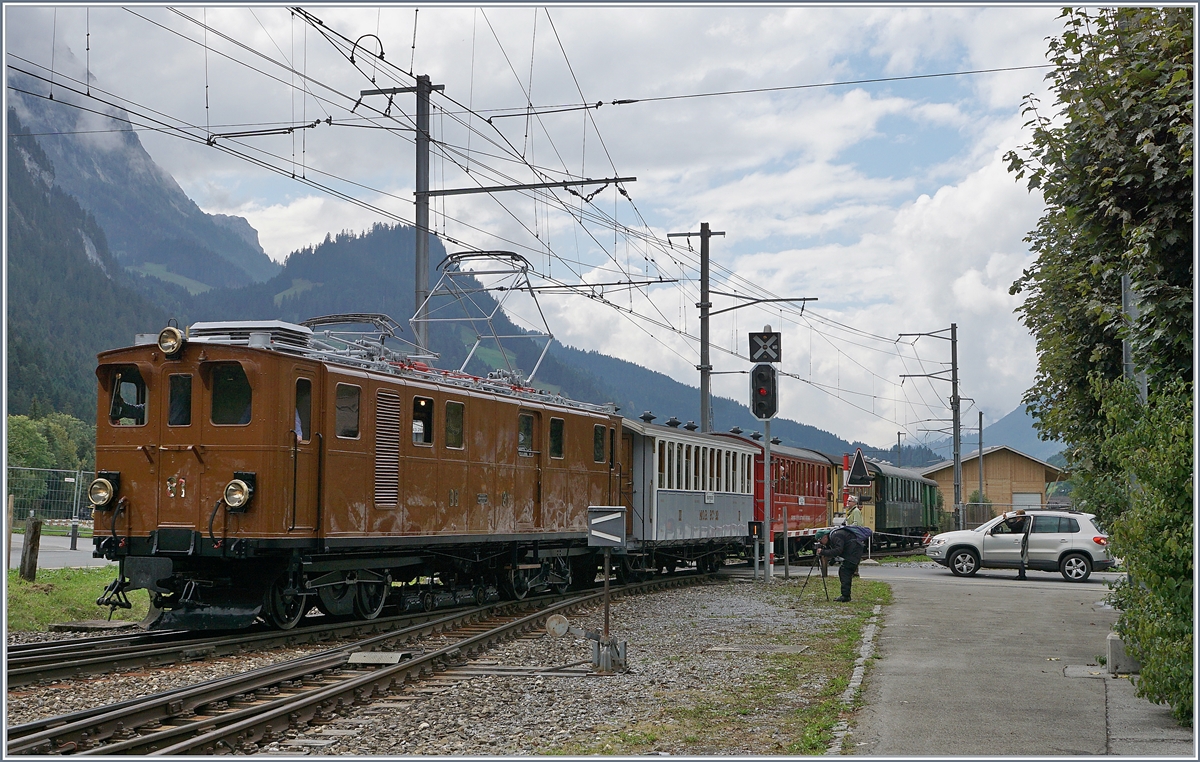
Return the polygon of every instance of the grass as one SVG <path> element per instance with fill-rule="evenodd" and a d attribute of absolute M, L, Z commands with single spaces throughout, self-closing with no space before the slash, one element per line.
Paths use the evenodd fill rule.
<path fill-rule="evenodd" d="M 39 569 L 34 583 L 27 582 L 19 577 L 17 570 L 9 570 L 7 606 L 8 626 L 9 631 L 47 631 L 49 624 L 92 619 L 107 619 L 108 607 L 98 607 L 95 602 L 116 575 L 116 567 L 82 569 Z M 147 614 L 150 598 L 145 590 L 137 590 L 129 594 L 133 609 L 116 609 L 113 620 L 139 621 Z"/>
<path fill-rule="evenodd" d="M 145 262 L 140 265 L 127 268 L 134 272 L 153 277 L 184 287 L 193 296 L 203 293 L 212 288 L 211 286 L 172 272 L 164 264 Z"/>
<path fill-rule="evenodd" d="M 855 599 L 848 604 L 827 601 L 816 577 L 817 586 L 786 585 L 772 590 L 776 605 L 809 613 L 824 613 L 822 626 L 771 640 L 809 647 L 799 654 L 759 654 L 760 667 L 738 683 L 709 685 L 703 692 L 659 693 L 663 703 L 658 716 L 617 731 L 601 731 L 587 741 L 575 741 L 546 751 L 555 755 L 643 755 L 666 750 L 673 754 L 708 755 L 728 753 L 732 739 L 760 738 L 761 753 L 775 755 L 824 754 L 838 722 L 848 717 L 848 708 L 841 702 L 859 654 L 861 632 L 875 605 L 891 603 L 891 589 L 883 582 L 859 579 L 854 582 Z"/>
<path fill-rule="evenodd" d="M 932 560 L 926 555 L 920 553 L 919 555 L 901 556 L 888 556 L 876 557 L 872 559 L 880 563 L 923 562 L 928 562 Z"/>
<path fill-rule="evenodd" d="M 309 290 L 324 285 L 321 283 L 316 283 L 302 279 L 293 278 L 292 281 L 292 287 L 274 295 L 273 300 L 276 307 L 280 307 L 284 299 L 293 298 L 302 294 Z"/>
<path fill-rule="evenodd" d="M 41 531 L 41 535 L 70 536 L 70 526 L 64 526 L 43 524 Z M 78 529 L 78 538 L 91 538 L 93 534 L 92 528 L 81 524 Z M 14 525 L 13 530 L 13 534 L 25 534 L 25 528 L 24 521 Z"/>

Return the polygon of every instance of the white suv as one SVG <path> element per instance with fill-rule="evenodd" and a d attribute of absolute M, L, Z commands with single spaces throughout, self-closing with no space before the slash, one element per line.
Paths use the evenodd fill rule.
<path fill-rule="evenodd" d="M 1031 510 L 1005 513 L 974 529 L 940 533 L 932 539 L 926 553 L 930 559 L 949 568 L 956 576 L 972 576 L 980 568 L 1020 568 L 1023 541 L 1028 538 L 1026 569 L 1060 572 L 1067 581 L 1084 582 L 1094 569 L 1103 570 L 1115 565 L 1107 546 L 1107 535 L 1097 528 L 1094 515 L 1075 511 L 1059 510 Z"/>

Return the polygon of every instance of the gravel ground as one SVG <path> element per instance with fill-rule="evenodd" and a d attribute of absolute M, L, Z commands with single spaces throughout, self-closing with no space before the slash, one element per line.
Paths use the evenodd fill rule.
<path fill-rule="evenodd" d="M 637 724 L 661 718 L 665 705 L 691 705 L 713 685 L 743 682 L 769 668 L 771 661 L 754 652 L 708 651 L 712 646 L 785 642 L 842 616 L 834 609 L 797 610 L 758 585 L 732 582 L 657 593 L 614 602 L 611 612 L 611 633 L 628 643 L 629 672 L 613 676 L 471 676 L 454 683 L 445 678 L 443 692 L 403 702 L 385 699 L 283 741 L 264 747 L 262 751 L 281 754 L 348 755 L 516 755 L 554 751 L 572 743 L 594 744 L 606 735 L 635 732 Z M 779 753 L 786 741 L 778 719 L 805 703 L 822 686 L 804 685 L 755 710 L 747 732 L 729 738 L 686 743 L 665 738 L 655 742 L 655 752 L 724 755 Z M 488 651 L 479 661 L 509 666 L 552 667 L 590 659 L 590 642 L 567 637 L 560 640 L 538 633 Z M 603 608 L 572 618 L 572 625 L 598 630 L 603 624 Z"/>
<path fill-rule="evenodd" d="M 630 671 L 614 676 L 468 676 L 439 680 L 441 693 L 416 692 L 414 701 L 386 699 L 339 717 L 331 725 L 313 726 L 259 751 L 287 755 L 373 754 L 509 755 L 578 750 L 580 745 L 604 751 L 604 737 L 637 732 L 639 724 L 663 719 L 665 708 L 696 705 L 714 685 L 743 684 L 771 668 L 772 661 L 755 651 L 709 651 L 714 646 L 793 642 L 843 616 L 834 608 L 797 609 L 760 585 L 734 580 L 719 584 L 673 590 L 613 602 L 611 613 L 611 633 L 628 643 Z M 7 692 L 7 721 L 11 725 L 117 702 L 252 669 L 325 648 L 314 645 L 19 688 Z M 718 739 L 659 739 L 653 744 L 656 753 L 721 755 L 780 753 L 789 740 L 781 718 L 806 704 L 822 685 L 807 683 L 756 709 L 745 732 Z M 560 640 L 536 632 L 487 652 L 476 663 L 546 668 L 590 660 L 591 643 L 568 636 Z M 572 616 L 571 623 L 586 630 L 599 630 L 603 624 L 603 608 Z M 80 637 L 77 633 L 8 633 L 9 643 Z M 437 647 L 437 637 L 424 646 Z"/>

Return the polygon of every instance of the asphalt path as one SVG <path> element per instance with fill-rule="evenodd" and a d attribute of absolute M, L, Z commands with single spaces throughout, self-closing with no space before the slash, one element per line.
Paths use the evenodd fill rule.
<path fill-rule="evenodd" d="M 944 568 L 928 564 L 900 566 L 862 565 L 861 577 L 890 583 L 894 604 L 885 608 L 877 645 L 879 655 L 865 683 L 864 704 L 846 741 L 855 754 L 878 756 L 1036 756 L 1125 754 L 1196 756 L 1192 730 L 1177 727 L 1168 709 L 1134 697 L 1129 679 L 1109 676 L 1097 663 L 1118 613 L 1104 602 L 1108 584 L 1119 575 L 1095 573 L 1085 583 L 1070 583 L 1057 574 L 1029 572 L 1027 581 L 1018 581 L 1013 570 L 983 570 L 971 578 L 957 578 Z"/>
<path fill-rule="evenodd" d="M 70 550 L 70 537 L 42 534 L 39 543 L 38 568 L 43 569 L 75 567 L 88 567 L 107 566 L 113 563 L 102 558 L 92 558 L 93 542 L 91 537 L 78 537 L 76 550 Z M 19 567 L 22 553 L 24 534 L 14 533 L 12 537 L 12 548 L 7 568 L 14 569 Z"/>

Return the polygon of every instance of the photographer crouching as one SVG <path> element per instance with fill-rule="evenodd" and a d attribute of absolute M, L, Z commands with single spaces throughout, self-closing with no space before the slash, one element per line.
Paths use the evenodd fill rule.
<path fill-rule="evenodd" d="M 851 599 L 851 590 L 852 582 L 862 558 L 864 547 L 857 535 L 845 525 L 832 530 L 823 529 L 817 530 L 816 537 L 820 546 L 819 554 L 823 559 L 842 558 L 842 562 L 838 572 L 841 586 L 841 595 L 834 600 L 848 603 Z"/>

